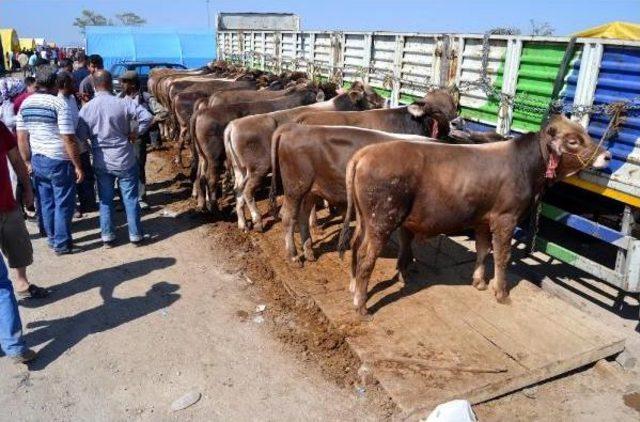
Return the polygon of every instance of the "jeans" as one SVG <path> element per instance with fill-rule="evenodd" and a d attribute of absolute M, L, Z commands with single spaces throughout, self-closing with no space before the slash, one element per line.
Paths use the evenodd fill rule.
<path fill-rule="evenodd" d="M 3 352 L 8 356 L 18 356 L 24 353 L 27 349 L 22 336 L 22 326 L 19 313 L 18 306 L 13 290 L 11 282 L 8 277 L 8 271 L 4 261 L 0 256 L 0 346 Z"/>
<path fill-rule="evenodd" d="M 80 159 L 85 178 L 81 183 L 77 184 L 78 201 L 80 202 L 79 211 L 83 213 L 94 211 L 96 207 L 95 177 L 90 158 L 90 154 L 87 150 L 87 152 L 80 154 Z"/>
<path fill-rule="evenodd" d="M 138 185 L 139 181 L 138 166 L 134 165 L 130 169 L 122 171 L 109 171 L 105 169 L 96 168 L 95 172 L 97 180 L 99 203 L 101 235 L 103 242 L 110 242 L 115 240 L 115 231 L 112 219 L 114 212 L 115 181 L 118 181 L 121 196 L 126 214 L 130 242 L 138 242 L 142 240 L 143 234 L 141 223 L 141 211 L 138 200 Z"/>
<path fill-rule="evenodd" d="M 38 193 L 39 207 L 42 221 L 48 240 L 49 245 L 57 252 L 65 252 L 70 250 L 72 246 L 71 224 L 75 207 L 76 188 L 74 167 L 71 161 L 53 159 L 37 154 L 32 157 L 32 165 L 35 184 Z"/>

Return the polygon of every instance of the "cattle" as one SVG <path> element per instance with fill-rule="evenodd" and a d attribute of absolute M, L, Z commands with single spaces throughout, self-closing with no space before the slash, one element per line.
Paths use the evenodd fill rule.
<path fill-rule="evenodd" d="M 457 145 L 396 141 L 368 146 L 356 152 L 348 164 L 346 178 L 348 209 L 340 237 L 339 248 L 342 254 L 346 241 L 350 214 L 355 209 L 356 221 L 355 230 L 351 243 L 352 251 L 350 292 L 354 293 L 354 306 L 359 314 L 366 315 L 367 285 L 377 258 L 393 231 L 398 228 L 400 242 L 398 264 L 399 277 L 404 281 L 408 265 L 412 262 L 411 243 L 414 236 L 426 237 L 459 232 L 466 229 L 475 229 L 477 255 L 471 283 L 479 290 L 486 289 L 485 260 L 491 247 L 494 252 L 494 276 L 488 284 L 499 303 L 508 303 L 505 270 L 510 258 L 511 239 L 516 225 L 527 209 L 533 205 L 547 186 L 560 179 L 570 176 L 587 167 L 604 168 L 612 155 L 593 142 L 584 128 L 563 116 L 554 116 L 541 131 L 522 135 L 517 139 L 482 145 Z"/>
<path fill-rule="evenodd" d="M 347 162 L 357 150 L 371 143 L 380 142 L 388 138 L 375 132 L 352 130 L 342 127 L 330 127 L 326 126 L 353 126 L 397 133 L 421 135 L 445 139 L 449 131 L 450 122 L 456 118 L 457 102 L 456 91 L 443 89 L 432 91 L 422 99 L 408 106 L 398 108 L 352 112 L 328 111 L 305 114 L 296 119 L 298 123 L 317 126 L 307 127 L 289 124 L 275 130 L 272 141 L 271 158 L 272 173 L 270 197 L 272 212 L 275 208 L 275 194 L 278 169 L 282 180 L 284 198 L 281 212 L 285 229 L 285 242 L 289 260 L 297 266 L 301 266 L 301 260 L 296 255 L 293 240 L 293 228 L 292 219 L 301 225 L 300 230 L 305 259 L 315 261 L 308 224 L 316 198 L 320 198 L 335 206 L 341 207 L 346 204 L 346 191 L 344 180 Z"/>
<path fill-rule="evenodd" d="M 241 230 L 247 229 L 244 213 L 244 206 L 245 202 L 249 208 L 254 226 L 257 231 L 263 231 L 263 226 L 261 216 L 255 203 L 254 194 L 263 179 L 271 169 L 271 138 L 273 133 L 279 125 L 290 122 L 306 112 L 317 111 L 344 110 L 363 110 L 381 107 L 384 103 L 384 99 L 367 86 L 355 83 L 348 92 L 341 94 L 330 100 L 307 106 L 298 107 L 254 116 L 249 116 L 235 120 L 228 125 L 224 135 L 224 143 L 225 151 L 233 169 L 236 201 L 236 209 L 238 216 L 238 225 Z"/>
<path fill-rule="evenodd" d="M 275 205 L 276 174 L 279 173 L 282 182 L 283 198 L 281 210 L 285 242 L 285 252 L 289 262 L 298 267 L 302 267 L 302 260 L 297 254 L 294 239 L 295 228 L 298 224 L 305 260 L 315 262 L 309 221 L 318 198 L 322 199 L 334 206 L 342 206 L 346 204 L 346 188 L 344 183 L 347 164 L 352 155 L 358 150 L 368 145 L 402 139 L 426 142 L 434 139 L 421 136 L 399 135 L 382 131 L 343 126 L 324 126 L 320 125 L 308 126 L 295 123 L 289 123 L 279 127 L 274 133 L 272 141 L 272 179 L 271 192 L 272 210 Z"/>
<path fill-rule="evenodd" d="M 225 152 L 223 140 L 223 133 L 228 123 L 235 119 L 254 114 L 271 112 L 311 104 L 325 99 L 325 92 L 312 82 L 306 85 L 299 85 L 282 97 L 268 100 L 246 103 L 229 104 L 199 109 L 192 120 L 194 140 L 198 157 L 197 163 L 198 167 L 194 184 L 194 191 L 197 197 L 198 209 L 205 209 L 205 192 L 209 198 L 207 205 L 208 210 L 214 210 L 216 198 L 215 194 L 217 182 L 225 160 Z M 334 95 L 334 91 L 328 95 Z"/>

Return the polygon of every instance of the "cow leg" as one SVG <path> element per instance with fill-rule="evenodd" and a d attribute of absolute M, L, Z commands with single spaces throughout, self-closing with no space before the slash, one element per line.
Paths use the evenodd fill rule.
<path fill-rule="evenodd" d="M 406 284 L 407 276 L 408 276 L 407 272 L 408 266 L 412 263 L 414 259 L 411 247 L 411 244 L 414 237 L 414 234 L 410 231 L 400 226 L 399 233 L 399 252 L 397 266 L 398 273 L 400 281 L 404 284 Z"/>
<path fill-rule="evenodd" d="M 207 206 L 209 212 L 214 212 L 218 210 L 217 197 L 218 166 L 212 163 L 207 166 L 207 170 L 205 179 L 209 196 Z"/>
<path fill-rule="evenodd" d="M 312 247 L 312 239 L 310 231 L 310 225 L 309 221 L 315 210 L 316 196 L 312 194 L 307 194 L 303 200 L 298 219 L 299 222 L 301 241 L 306 261 L 312 262 L 317 261 Z"/>
<path fill-rule="evenodd" d="M 250 211 L 251 216 L 253 223 L 254 229 L 259 232 L 263 232 L 264 230 L 261 215 L 256 203 L 254 195 L 256 190 L 260 183 L 261 177 L 256 177 L 253 173 L 249 172 L 247 174 L 247 180 L 244 189 L 244 198 Z"/>
<path fill-rule="evenodd" d="M 244 178 L 241 170 L 233 166 L 234 176 L 234 188 L 236 203 L 236 210 L 238 222 L 238 226 L 241 231 L 247 231 L 246 222 L 244 212 L 244 196 L 242 188 Z"/>
<path fill-rule="evenodd" d="M 511 216 L 503 216 L 495 220 L 492 225 L 492 230 L 494 258 L 494 278 L 490 281 L 489 285 L 493 291 L 496 298 L 499 303 L 508 303 L 508 295 L 507 284 L 505 275 L 507 266 L 510 260 L 511 250 L 511 241 L 516 224 L 515 219 Z"/>
<path fill-rule="evenodd" d="M 475 231 L 476 243 L 476 259 L 475 266 L 472 278 L 472 285 L 479 290 L 485 290 L 487 287 L 487 283 L 485 277 L 485 262 L 490 250 L 491 244 L 491 234 L 488 226 L 482 225 L 484 226 L 478 226 Z"/>
<path fill-rule="evenodd" d="M 285 243 L 286 259 L 294 265 L 298 267 L 302 267 L 302 263 L 297 254 L 294 237 L 295 226 L 297 225 L 300 206 L 300 198 L 293 198 L 287 195 L 283 195 L 283 201 L 280 213 L 281 213 L 282 222 L 285 235 Z"/>
<path fill-rule="evenodd" d="M 365 233 L 363 241 L 358 250 L 358 259 L 356 271 L 356 282 L 354 298 L 354 305 L 358 313 L 363 316 L 369 314 L 366 308 L 367 292 L 368 284 L 378 256 L 381 252 L 386 240 L 376 234 L 372 234 L 370 227 Z"/>
<path fill-rule="evenodd" d="M 351 256 L 350 279 L 349 291 L 355 294 L 356 282 L 356 272 L 358 260 L 357 258 L 358 254 L 357 253 L 363 240 L 362 231 L 357 221 L 356 222 L 355 229 L 352 235 L 351 246 Z"/>

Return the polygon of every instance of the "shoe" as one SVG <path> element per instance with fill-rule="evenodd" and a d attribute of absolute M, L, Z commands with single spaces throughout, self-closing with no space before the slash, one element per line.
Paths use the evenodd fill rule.
<path fill-rule="evenodd" d="M 29 362 L 35 359 L 37 355 L 38 354 L 34 351 L 30 349 L 26 349 L 24 352 L 19 355 L 13 356 L 11 356 L 11 358 L 15 364 L 24 364 Z"/>
<path fill-rule="evenodd" d="M 56 256 L 68 255 L 73 253 L 73 250 L 71 249 L 55 250 L 54 248 L 54 252 Z"/>
<path fill-rule="evenodd" d="M 149 204 L 144 201 L 139 201 L 139 205 L 141 210 L 148 210 L 150 208 Z"/>
<path fill-rule="evenodd" d="M 141 239 L 135 241 L 131 241 L 131 243 L 135 246 L 133 247 L 138 247 L 142 246 L 150 239 L 150 235 L 146 234 L 144 234 Z"/>
<path fill-rule="evenodd" d="M 79 210 L 76 210 L 75 214 L 74 212 L 74 217 L 75 219 L 79 219 L 83 217 L 83 213 Z"/>
<path fill-rule="evenodd" d="M 104 242 L 103 243 L 103 248 L 106 249 L 112 249 L 115 245 L 115 241 L 106 241 Z"/>
<path fill-rule="evenodd" d="M 50 295 L 50 291 L 48 289 L 40 287 L 34 284 L 30 284 L 27 290 L 23 291 L 15 291 L 16 295 L 21 299 L 42 299 L 46 298 Z"/>

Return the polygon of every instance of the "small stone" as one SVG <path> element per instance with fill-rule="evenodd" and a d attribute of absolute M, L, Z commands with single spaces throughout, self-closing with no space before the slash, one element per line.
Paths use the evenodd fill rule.
<path fill-rule="evenodd" d="M 255 311 L 256 313 L 260 313 L 265 311 L 267 306 L 265 305 L 267 304 L 261 304 L 256 306 Z"/>
<path fill-rule="evenodd" d="M 264 323 L 264 317 L 262 315 L 258 315 L 253 318 L 253 322 L 260 324 Z"/>
<path fill-rule="evenodd" d="M 536 399 L 537 387 L 538 386 L 534 386 L 532 387 L 526 388 L 522 390 L 523 395 L 526 397 L 530 399 Z"/>
<path fill-rule="evenodd" d="M 366 364 L 362 364 L 359 368 L 357 372 L 359 378 L 362 385 L 367 386 L 374 384 L 375 380 L 371 368 Z"/>
<path fill-rule="evenodd" d="M 171 405 L 171 410 L 175 412 L 176 411 L 182 410 L 191 406 L 199 401 L 201 397 L 201 393 L 197 392 L 189 392 L 174 401 Z"/>

